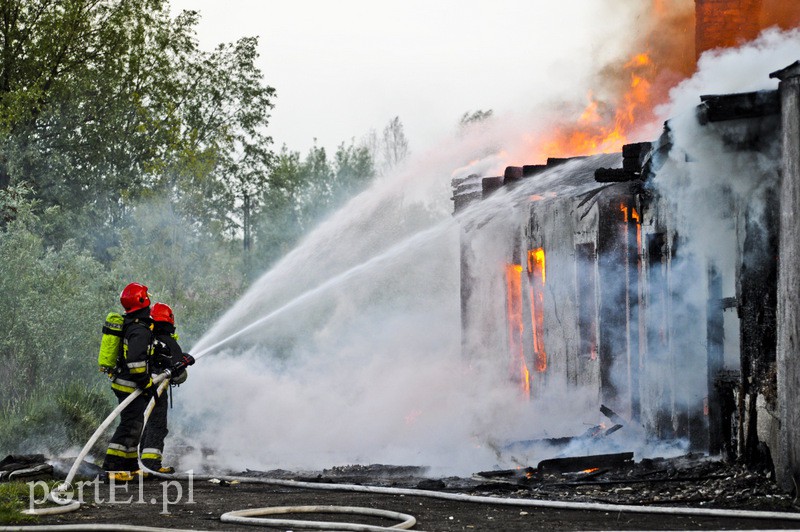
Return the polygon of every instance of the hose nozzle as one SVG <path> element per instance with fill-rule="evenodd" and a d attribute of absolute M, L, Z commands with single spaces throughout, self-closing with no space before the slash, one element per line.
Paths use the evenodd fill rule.
<path fill-rule="evenodd" d="M 191 354 L 185 353 L 180 361 L 172 366 L 168 371 L 169 371 L 171 375 L 176 375 L 189 366 L 195 364 L 195 359 Z"/>

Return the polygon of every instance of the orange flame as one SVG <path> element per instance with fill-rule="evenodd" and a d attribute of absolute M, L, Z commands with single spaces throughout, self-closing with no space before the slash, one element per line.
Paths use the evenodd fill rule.
<path fill-rule="evenodd" d="M 522 266 L 518 264 L 506 264 L 507 303 L 508 339 L 512 362 L 511 373 L 519 379 L 522 393 L 525 398 L 530 399 L 530 373 L 525 360 L 523 346 L 523 331 L 521 277 L 522 271 Z"/>
<path fill-rule="evenodd" d="M 631 221 L 637 224 L 641 224 L 641 219 L 639 214 L 635 208 L 630 208 L 626 205 L 624 203 L 620 203 L 620 210 L 623 214 L 623 221 L 627 222 Z"/>
<path fill-rule="evenodd" d="M 668 100 L 670 89 L 695 72 L 697 57 L 703 52 L 712 48 L 736 46 L 755 37 L 764 29 L 776 25 L 782 29 L 800 27 L 800 2 L 780 0 L 751 0 L 744 2 L 736 0 L 652 0 L 641 11 L 641 16 L 637 21 L 640 38 L 632 41 L 633 51 L 618 62 L 604 65 L 592 83 L 593 90 L 587 94 L 585 103 L 571 116 L 559 115 L 559 123 L 533 146 L 529 155 L 539 161 L 549 157 L 566 157 L 618 151 L 622 145 L 641 138 L 632 138 L 656 133 L 660 126 L 655 119 L 654 109 Z"/>
<path fill-rule="evenodd" d="M 533 335 L 535 366 L 537 372 L 541 373 L 546 371 L 547 367 L 547 356 L 544 345 L 544 288 L 546 281 L 545 254 L 543 247 L 528 251 L 528 273 L 530 281 L 530 290 L 532 325 Z"/>
<path fill-rule="evenodd" d="M 546 282 L 545 255 L 544 248 L 538 248 L 528 252 L 528 274 L 532 273 L 536 271 L 540 272 L 541 282 L 543 286 Z"/>
<path fill-rule="evenodd" d="M 636 252 L 641 254 L 642 246 L 641 219 L 639 214 L 635 208 L 630 208 L 630 221 L 636 224 L 636 245 L 637 247 Z M 629 219 L 629 209 L 624 203 L 620 203 L 620 209 L 623 214 L 623 221 L 628 223 Z"/>
<path fill-rule="evenodd" d="M 628 140 L 629 135 L 636 124 L 640 122 L 649 122 L 652 118 L 652 85 L 657 71 L 648 53 L 637 53 L 623 64 L 621 78 L 626 80 L 626 88 L 616 102 L 607 102 L 599 100 L 590 92 L 587 96 L 587 103 L 573 126 L 562 126 L 552 133 L 552 137 L 542 145 L 541 151 L 548 156 L 562 157 L 619 151 Z"/>

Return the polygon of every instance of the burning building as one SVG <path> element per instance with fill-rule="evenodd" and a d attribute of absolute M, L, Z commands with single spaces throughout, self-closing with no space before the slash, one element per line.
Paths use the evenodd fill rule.
<path fill-rule="evenodd" d="M 522 398 L 534 402 L 554 386 L 592 390 L 598 401 L 641 427 L 654 440 L 685 440 L 692 449 L 751 463 L 773 463 L 780 482 L 789 489 L 800 476 L 800 416 L 796 408 L 800 387 L 797 339 L 800 320 L 797 210 L 800 177 L 800 61 L 772 74 L 781 81 L 778 90 L 700 96 L 695 112 L 667 122 L 659 139 L 623 145 L 621 153 L 547 160 L 545 164 L 507 167 L 502 176 L 470 176 L 453 180 L 455 213 L 461 222 L 461 292 L 463 347 L 466 357 L 489 354 L 505 365 Z M 698 47 L 707 45 L 712 33 L 697 30 Z M 698 25 L 711 3 L 697 1 Z"/>

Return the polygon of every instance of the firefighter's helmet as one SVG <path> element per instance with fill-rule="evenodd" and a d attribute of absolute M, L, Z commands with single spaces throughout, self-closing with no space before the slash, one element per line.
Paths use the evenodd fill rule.
<path fill-rule="evenodd" d="M 174 315 L 172 309 L 167 305 L 159 302 L 154 304 L 151 310 L 151 319 L 155 322 L 166 322 L 174 325 Z"/>
<path fill-rule="evenodd" d="M 147 287 L 139 283 L 130 283 L 122 290 L 120 297 L 120 302 L 124 309 L 128 313 L 148 307 L 151 304 Z"/>

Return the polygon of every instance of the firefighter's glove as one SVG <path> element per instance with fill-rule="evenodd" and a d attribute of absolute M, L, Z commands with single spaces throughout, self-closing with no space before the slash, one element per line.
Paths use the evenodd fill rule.
<path fill-rule="evenodd" d="M 156 397 L 157 393 L 156 394 L 157 390 L 158 387 L 151 382 L 148 386 L 142 389 L 142 396 L 149 398 L 153 398 Z"/>
<path fill-rule="evenodd" d="M 170 380 L 173 385 L 179 385 L 185 382 L 187 378 L 187 370 L 184 368 L 181 368 L 173 370 L 173 374 Z"/>

